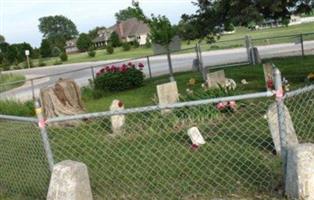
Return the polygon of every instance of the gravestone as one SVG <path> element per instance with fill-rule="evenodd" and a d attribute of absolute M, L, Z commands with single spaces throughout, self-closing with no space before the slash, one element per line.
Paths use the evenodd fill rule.
<path fill-rule="evenodd" d="M 273 83 L 274 85 L 273 74 L 273 65 L 269 63 L 268 64 L 264 64 L 263 66 L 264 76 L 266 88 L 269 92 L 272 88 L 268 87 L 271 85 L 269 85 L 271 82 L 274 87 Z"/>
<path fill-rule="evenodd" d="M 67 79 L 59 79 L 54 86 L 40 89 L 40 95 L 42 104 L 46 118 L 51 118 L 63 116 L 70 116 L 85 113 L 85 109 L 83 103 L 81 99 L 80 88 L 73 80 Z M 81 123 L 80 121 L 76 120 L 72 120 L 70 121 L 57 123 L 53 123 L 53 125 L 77 125 Z"/>
<path fill-rule="evenodd" d="M 123 115 L 115 115 L 111 116 L 111 121 L 112 129 L 113 133 L 119 133 L 121 130 L 125 122 L 125 116 Z M 113 101 L 110 107 L 110 111 L 119 111 L 124 110 L 124 105 L 122 101 L 118 100 L 113 100 Z"/>
<path fill-rule="evenodd" d="M 207 74 L 207 83 L 209 88 L 215 87 L 219 87 L 219 85 L 224 86 L 226 81 L 224 70 L 221 70 Z"/>
<path fill-rule="evenodd" d="M 192 142 L 192 144 L 194 144 L 198 146 L 201 145 L 205 144 L 205 141 L 198 128 L 197 127 L 193 127 L 189 129 L 188 130 L 188 135 L 190 138 Z"/>
<path fill-rule="evenodd" d="M 290 199 L 314 200 L 314 144 L 298 144 L 300 145 L 295 145 L 288 148 L 287 167 L 286 180 L 285 189 L 287 197 Z"/>
<path fill-rule="evenodd" d="M 57 163 L 53 168 L 47 196 L 47 200 L 93 200 L 90 184 L 87 166 L 84 163 L 68 160 Z"/>
<path fill-rule="evenodd" d="M 280 155 L 281 150 L 281 146 L 279 130 L 278 118 L 277 111 L 277 107 L 276 103 L 272 103 L 269 107 L 267 111 L 267 117 L 268 123 L 275 147 L 276 152 Z M 290 114 L 288 108 L 284 105 L 285 119 L 286 130 L 287 142 L 287 146 L 298 144 L 298 141 Z"/>
<path fill-rule="evenodd" d="M 179 98 L 179 95 L 177 87 L 177 83 L 174 81 L 171 82 L 159 85 L 157 85 L 157 92 L 159 103 L 159 105 L 164 105 L 173 104 L 177 102 Z M 171 110 L 163 110 L 163 114 L 164 112 L 168 112 Z"/>

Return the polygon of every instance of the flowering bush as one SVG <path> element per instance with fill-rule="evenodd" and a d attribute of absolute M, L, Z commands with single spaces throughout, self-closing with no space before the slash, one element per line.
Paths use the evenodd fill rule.
<path fill-rule="evenodd" d="M 96 73 L 95 84 L 95 89 L 103 90 L 116 91 L 121 91 L 129 89 L 138 87 L 142 85 L 144 80 L 144 75 L 142 71 L 144 67 L 144 66 L 141 62 L 137 65 L 134 64 L 130 62 L 127 64 L 123 64 L 120 66 L 116 66 L 114 65 L 110 66 L 106 66 L 101 69 Z"/>

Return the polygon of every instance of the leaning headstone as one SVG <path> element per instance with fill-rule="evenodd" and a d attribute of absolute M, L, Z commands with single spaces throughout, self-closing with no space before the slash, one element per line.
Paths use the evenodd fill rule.
<path fill-rule="evenodd" d="M 264 64 L 263 66 L 264 76 L 266 88 L 268 91 L 272 90 L 273 85 L 274 87 L 273 72 L 273 65 L 269 63 L 268 64 Z"/>
<path fill-rule="evenodd" d="M 189 129 L 188 130 L 188 135 L 190 138 L 192 142 L 192 144 L 197 145 L 197 146 L 205 144 L 205 141 L 198 128 L 197 127 L 193 127 Z"/>
<path fill-rule="evenodd" d="M 277 107 L 276 103 L 272 103 L 269 107 L 267 111 L 267 117 L 268 123 L 275 147 L 276 152 L 280 155 L 281 148 L 280 135 L 279 131 L 278 118 L 277 111 Z M 298 144 L 298 140 L 297 137 L 290 114 L 288 109 L 285 105 L 284 107 L 285 121 L 286 128 L 287 144 L 289 146 L 293 145 Z"/>
<path fill-rule="evenodd" d="M 209 88 L 215 87 L 219 87 L 219 85 L 224 86 L 226 81 L 224 70 L 221 70 L 207 74 L 207 83 Z"/>
<path fill-rule="evenodd" d="M 179 98 L 179 95 L 177 87 L 177 84 L 174 80 L 173 82 L 165 83 L 166 84 L 157 85 L 157 92 L 159 103 L 159 105 L 165 105 L 172 104 L 177 102 Z M 171 110 L 165 110 L 162 112 L 168 112 Z"/>
<path fill-rule="evenodd" d="M 115 115 L 111 116 L 111 121 L 112 129 L 113 133 L 119 133 L 121 130 L 125 122 L 125 116 L 123 115 Z M 113 101 L 110 107 L 110 111 L 119 111 L 124 110 L 124 105 L 122 101 L 118 100 L 113 100 Z"/>
<path fill-rule="evenodd" d="M 87 167 L 84 163 L 68 160 L 59 163 L 54 166 L 52 173 L 47 196 L 47 200 L 93 200 L 92 195 Z"/>
<path fill-rule="evenodd" d="M 314 144 L 299 144 L 301 145 L 296 145 L 289 148 L 288 149 L 287 168 L 285 189 L 287 197 L 290 199 L 295 199 L 314 200 Z"/>

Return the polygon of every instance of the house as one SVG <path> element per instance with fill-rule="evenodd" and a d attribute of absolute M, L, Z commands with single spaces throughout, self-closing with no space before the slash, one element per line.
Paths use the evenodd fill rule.
<path fill-rule="evenodd" d="M 121 41 L 126 42 L 136 41 L 141 45 L 145 45 L 146 43 L 149 31 L 149 27 L 143 22 L 135 18 L 131 18 L 124 21 L 118 22 L 114 25 L 106 29 L 102 29 L 97 32 L 98 36 L 97 37 L 93 39 L 94 44 L 96 48 L 102 46 L 107 45 L 109 39 L 112 32 L 116 32 L 118 35 Z"/>
<path fill-rule="evenodd" d="M 119 36 L 122 41 L 127 42 L 136 41 L 141 45 L 145 45 L 147 41 L 147 39 L 149 32 L 149 26 L 142 21 L 137 20 L 139 19 L 134 18 L 130 18 L 130 19 L 124 21 L 118 22 L 115 26 L 115 30 Z"/>
<path fill-rule="evenodd" d="M 149 32 L 149 26 L 142 21 L 141 21 L 135 18 L 131 18 L 124 21 L 118 22 L 114 25 L 108 28 L 106 28 L 98 30 L 97 34 L 98 36 L 92 40 L 94 44 L 94 47 L 97 48 L 107 45 L 111 34 L 113 33 L 111 32 L 116 32 L 122 42 L 128 42 L 137 41 L 140 45 L 144 45 L 146 44 Z M 77 48 L 76 43 L 77 39 L 73 39 L 66 42 L 66 46 L 65 47 L 66 53 L 72 53 L 79 52 L 79 49 Z"/>
<path fill-rule="evenodd" d="M 76 45 L 77 39 L 75 39 L 77 38 L 66 41 L 65 50 L 67 54 L 79 52 L 79 50 Z"/>

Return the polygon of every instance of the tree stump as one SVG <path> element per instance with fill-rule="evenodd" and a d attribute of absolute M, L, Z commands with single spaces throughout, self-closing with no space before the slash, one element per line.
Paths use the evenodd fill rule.
<path fill-rule="evenodd" d="M 78 85 L 73 80 L 65 79 L 60 79 L 55 85 L 50 87 L 46 88 L 40 90 L 40 95 L 42 104 L 46 118 L 52 118 L 56 117 L 76 115 L 85 113 L 85 109 L 82 102 L 81 98 L 80 89 Z M 77 125 L 81 121 L 75 121 L 71 120 L 73 121 L 68 121 L 57 124 L 59 125 Z"/>

